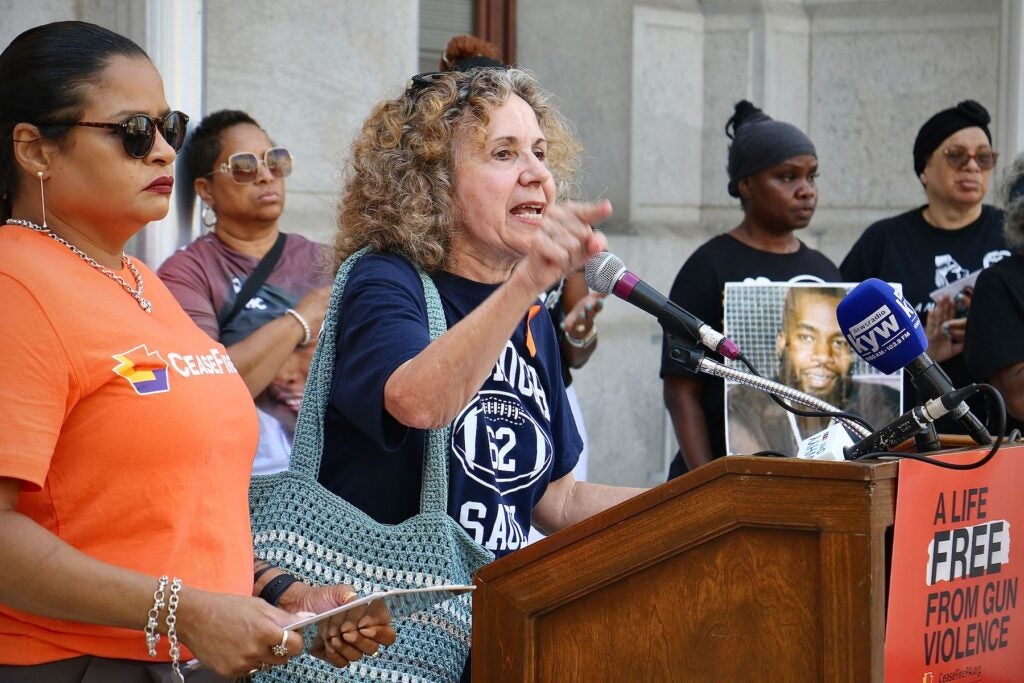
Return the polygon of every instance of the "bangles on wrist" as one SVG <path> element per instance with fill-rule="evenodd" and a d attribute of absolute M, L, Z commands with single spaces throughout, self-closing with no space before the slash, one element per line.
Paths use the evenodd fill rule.
<path fill-rule="evenodd" d="M 157 646 L 161 638 L 158 628 L 160 612 L 167 606 L 166 623 L 172 671 L 179 682 L 183 683 L 184 679 L 180 669 L 180 645 L 176 631 L 176 613 L 179 602 L 179 594 L 182 587 L 182 579 L 175 577 L 170 580 L 170 589 L 169 598 L 165 599 L 169 581 L 168 576 L 163 574 L 158 580 L 158 585 L 153 595 L 154 602 L 147 615 L 147 623 L 144 629 L 148 655 L 154 659 L 157 655 Z"/>
<path fill-rule="evenodd" d="M 313 339 L 311 327 L 304 317 L 297 311 L 294 309 L 290 308 L 285 311 L 285 314 L 293 317 L 300 325 L 303 331 L 303 339 L 297 346 L 307 346 Z"/>
<path fill-rule="evenodd" d="M 577 339 L 571 336 L 567 329 L 564 335 L 565 341 L 570 345 L 576 348 L 586 348 L 592 345 L 596 339 L 597 335 L 596 325 L 592 324 L 588 333 L 582 339 Z"/>

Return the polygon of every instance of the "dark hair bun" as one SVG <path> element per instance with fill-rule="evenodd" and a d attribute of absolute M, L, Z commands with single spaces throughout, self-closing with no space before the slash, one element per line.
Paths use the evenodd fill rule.
<path fill-rule="evenodd" d="M 482 57 L 502 63 L 501 51 L 493 44 L 476 36 L 463 34 L 455 36 L 449 41 L 442 55 L 440 66 L 441 71 L 451 71 L 459 62 L 478 57 Z"/>
<path fill-rule="evenodd" d="M 746 123 L 752 120 L 763 120 L 768 118 L 762 110 L 747 100 L 741 100 L 735 104 L 734 112 L 727 122 L 725 129 L 727 137 L 733 140 L 736 130 Z"/>
<path fill-rule="evenodd" d="M 989 112 L 979 103 L 973 100 L 964 100 L 957 104 L 956 109 L 967 119 L 976 123 L 980 126 L 986 126 L 992 121 Z"/>

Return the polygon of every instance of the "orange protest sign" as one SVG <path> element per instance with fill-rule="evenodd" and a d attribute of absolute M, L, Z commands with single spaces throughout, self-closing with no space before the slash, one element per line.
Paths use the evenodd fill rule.
<path fill-rule="evenodd" d="M 974 470 L 950 470 L 907 459 L 900 463 L 885 642 L 885 679 L 891 681 L 920 681 L 924 683 L 1021 681 L 1024 669 L 1024 597 L 1019 594 L 1024 571 L 1024 446 L 1002 448 L 988 464 Z M 987 450 L 937 456 L 946 462 L 963 463 L 979 460 Z"/>

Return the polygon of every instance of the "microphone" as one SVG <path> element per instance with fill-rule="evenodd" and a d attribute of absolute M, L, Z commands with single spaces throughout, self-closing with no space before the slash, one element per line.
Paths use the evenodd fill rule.
<path fill-rule="evenodd" d="M 890 451 L 900 443 L 925 429 L 937 419 L 963 404 L 964 400 L 978 391 L 980 387 L 974 383 L 962 389 L 951 391 L 937 398 L 929 400 L 922 406 L 915 407 L 860 441 L 844 450 L 847 459 L 853 460 L 871 453 Z"/>
<path fill-rule="evenodd" d="M 628 270 L 620 258 L 608 252 L 601 252 L 591 258 L 585 266 L 585 279 L 591 289 L 604 294 L 612 293 L 620 298 L 655 316 L 668 332 L 684 335 L 699 341 L 707 348 L 729 359 L 738 360 L 741 354 L 739 347 L 731 340 L 664 296 Z"/>
<path fill-rule="evenodd" d="M 906 369 L 915 388 L 925 399 L 937 399 L 955 390 L 951 381 L 944 371 L 925 353 L 928 343 L 922 324 L 912 305 L 889 284 L 876 278 L 870 278 L 855 287 L 837 306 L 836 316 L 845 337 L 855 352 L 868 363 L 885 374 L 890 374 L 902 368 Z M 978 418 L 971 413 L 966 403 L 960 403 L 948 411 L 967 431 L 975 442 L 982 445 L 992 444 L 992 437 Z"/>

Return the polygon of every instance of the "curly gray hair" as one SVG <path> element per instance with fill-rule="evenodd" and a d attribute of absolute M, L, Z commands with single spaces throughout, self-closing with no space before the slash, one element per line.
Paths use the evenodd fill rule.
<path fill-rule="evenodd" d="M 1024 250 L 1024 153 L 1020 153 L 1004 172 L 997 190 L 997 197 L 999 204 L 1005 209 L 1004 234 L 1009 247 L 1016 251 Z"/>

